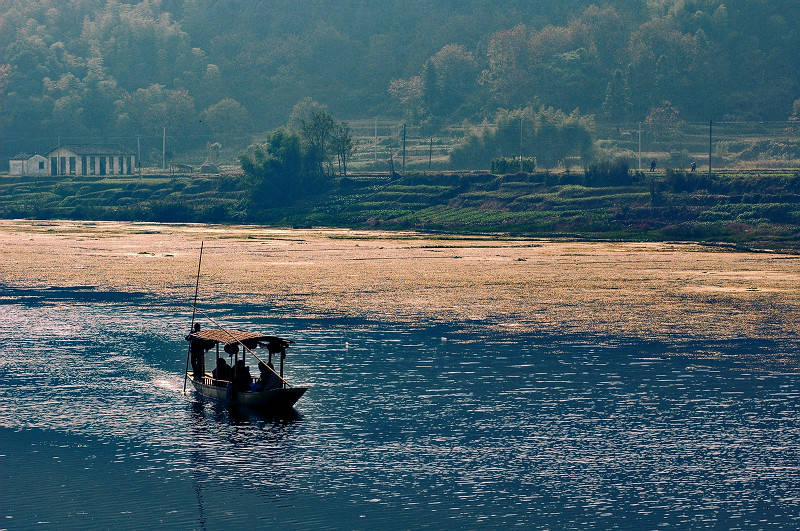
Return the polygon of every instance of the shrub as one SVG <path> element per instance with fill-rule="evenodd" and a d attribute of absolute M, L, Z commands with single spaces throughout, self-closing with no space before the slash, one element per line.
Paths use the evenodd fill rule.
<path fill-rule="evenodd" d="M 496 175 L 523 172 L 531 173 L 535 171 L 536 165 L 536 161 L 535 157 L 522 158 L 521 165 L 522 167 L 520 171 L 520 158 L 503 157 L 499 157 L 491 160 L 491 173 Z"/>
<path fill-rule="evenodd" d="M 630 165 L 628 159 L 617 159 L 613 161 L 603 161 L 592 164 L 585 169 L 584 174 L 584 184 L 587 186 L 621 186 L 633 184 L 633 178 L 630 172 Z"/>
<path fill-rule="evenodd" d="M 665 182 L 667 186 L 673 193 L 690 192 L 694 192 L 698 190 L 708 190 L 713 188 L 713 182 L 706 174 L 698 173 L 690 173 L 671 170 L 667 168 L 665 176 Z"/>

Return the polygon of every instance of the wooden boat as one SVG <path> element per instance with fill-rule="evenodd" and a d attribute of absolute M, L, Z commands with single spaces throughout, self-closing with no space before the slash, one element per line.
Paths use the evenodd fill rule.
<path fill-rule="evenodd" d="M 223 328 L 217 321 L 197 307 L 197 302 L 203 247 L 201 243 L 192 315 L 191 333 L 186 338 L 190 345 L 187 355 L 184 389 L 185 394 L 187 381 L 191 381 L 197 392 L 206 397 L 235 405 L 242 405 L 250 408 L 273 411 L 291 409 L 308 388 L 291 386 L 284 378 L 284 363 L 287 348 L 292 344 L 291 340 L 263 334 Z M 219 328 L 200 330 L 200 325 L 195 323 L 195 317 L 198 312 Z M 259 362 L 259 378 L 252 377 L 247 362 L 247 353 Z M 215 368 L 210 372 L 205 370 L 207 353 L 210 349 L 216 349 Z M 264 362 L 253 350 L 257 348 L 265 348 L 268 353 L 268 361 Z M 280 359 L 280 372 L 276 371 L 271 360 L 276 353 Z M 228 364 L 220 354 L 220 345 L 234 363 Z M 188 370 L 191 358 L 192 370 Z"/>
<path fill-rule="evenodd" d="M 194 348 L 203 350 L 202 377 L 196 376 L 194 370 L 187 370 L 186 377 L 200 394 L 206 397 L 232 404 L 241 405 L 256 409 L 280 410 L 292 408 L 307 390 L 307 387 L 291 387 L 284 378 L 284 362 L 287 350 L 292 341 L 274 336 L 223 328 L 196 330 L 185 338 L 191 342 L 190 350 Z M 260 377 L 251 376 L 247 361 L 247 353 L 259 361 Z M 216 349 L 215 370 L 206 371 L 206 352 Z M 268 359 L 266 363 L 253 351 L 259 347 L 268 350 Z M 276 371 L 272 366 L 273 355 L 278 355 L 280 359 L 280 372 Z M 233 359 L 229 365 L 220 354 L 220 345 L 223 345 L 223 352 Z"/>

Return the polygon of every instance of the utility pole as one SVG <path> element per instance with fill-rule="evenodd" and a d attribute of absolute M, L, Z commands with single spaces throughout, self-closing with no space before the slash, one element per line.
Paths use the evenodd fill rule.
<path fill-rule="evenodd" d="M 162 139 L 162 169 L 166 169 L 165 156 L 166 134 L 166 129 L 164 126 L 163 130 Z"/>
<path fill-rule="evenodd" d="M 140 137 L 141 136 L 137 135 L 137 160 L 138 172 L 140 176 L 141 174 L 141 152 L 140 141 Z"/>
<path fill-rule="evenodd" d="M 377 164 L 377 149 L 378 145 L 377 134 L 377 116 L 374 120 L 374 164 Z"/>
<path fill-rule="evenodd" d="M 429 173 L 431 171 L 432 159 L 432 148 L 433 142 L 432 137 L 430 137 L 429 146 L 429 160 L 428 169 Z"/>
<path fill-rule="evenodd" d="M 712 131 L 713 123 L 710 119 L 709 124 L 709 140 L 708 163 L 708 177 L 711 178 L 712 170 Z"/>
<path fill-rule="evenodd" d="M 404 122 L 403 126 L 402 139 L 403 144 L 402 153 L 402 174 L 405 175 L 406 163 L 406 125 Z"/>
<path fill-rule="evenodd" d="M 641 166 L 641 162 L 642 140 L 642 124 L 643 123 L 639 122 L 638 127 L 638 171 L 641 171 L 642 167 Z"/>

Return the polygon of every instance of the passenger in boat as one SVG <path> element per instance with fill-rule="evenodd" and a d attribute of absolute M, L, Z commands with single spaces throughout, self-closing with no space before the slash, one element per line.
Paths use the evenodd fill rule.
<path fill-rule="evenodd" d="M 235 389 L 240 391 L 245 390 L 250 390 L 250 385 L 252 381 L 252 378 L 250 374 L 249 368 L 245 363 L 243 359 L 240 359 L 235 362 L 234 371 L 233 384 Z"/>
<path fill-rule="evenodd" d="M 216 368 L 212 372 L 213 378 L 216 380 L 223 380 L 230 381 L 231 379 L 230 375 L 231 371 L 230 367 L 224 359 L 220 357 L 221 358 L 217 358 L 217 364 Z M 217 385 L 225 386 L 227 384 L 221 383 Z"/>
<path fill-rule="evenodd" d="M 194 377 L 200 379 L 204 376 L 205 354 L 205 341 L 192 335 L 199 333 L 201 328 L 200 323 L 195 323 L 193 334 L 186 336 L 186 340 L 190 341 L 191 363 Z"/>
<path fill-rule="evenodd" d="M 259 362 L 258 368 L 259 366 L 260 376 L 258 382 L 260 389 L 258 390 L 267 390 L 280 387 L 281 383 L 280 379 L 276 373 L 271 362 L 264 364 L 263 362 Z"/>

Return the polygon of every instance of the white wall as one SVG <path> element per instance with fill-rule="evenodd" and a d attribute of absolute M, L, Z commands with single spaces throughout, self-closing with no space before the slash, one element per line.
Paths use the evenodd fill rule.
<path fill-rule="evenodd" d="M 20 160 L 9 160 L 9 175 L 16 175 L 14 176 L 24 175 L 24 161 Z"/>
<path fill-rule="evenodd" d="M 49 165 L 49 161 L 46 157 L 36 154 L 24 162 L 24 174 L 30 176 L 44 176 L 49 175 L 50 170 Z M 40 169 L 40 162 L 42 167 Z"/>
<path fill-rule="evenodd" d="M 9 175 L 23 176 L 45 176 L 50 174 L 49 159 L 37 154 L 26 160 L 9 160 Z M 43 168 L 39 168 L 40 163 L 42 163 Z"/>

